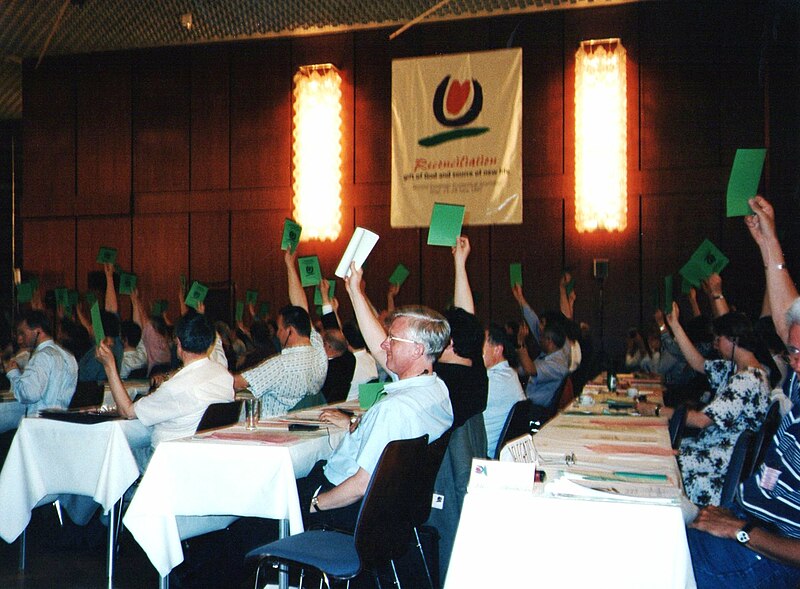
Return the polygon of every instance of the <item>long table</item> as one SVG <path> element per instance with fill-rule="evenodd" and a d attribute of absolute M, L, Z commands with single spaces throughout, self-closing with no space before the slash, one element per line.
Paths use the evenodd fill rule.
<path fill-rule="evenodd" d="M 533 437 L 534 452 L 551 483 L 533 485 L 534 489 L 477 488 L 471 484 L 463 508 L 445 587 L 451 589 L 469 586 L 541 586 L 682 589 L 696 587 L 686 538 L 684 513 L 689 511 L 683 494 L 679 470 L 671 449 L 665 420 L 629 416 L 585 415 L 579 413 L 558 415 Z"/>
<path fill-rule="evenodd" d="M 315 432 L 289 432 L 285 423 L 275 422 L 271 424 L 261 423 L 257 431 L 249 432 L 239 425 L 184 439 L 159 444 L 123 521 L 159 573 L 161 586 L 167 586 L 169 572 L 183 561 L 181 540 L 224 527 L 238 517 L 249 516 L 281 520 L 281 534 L 298 533 L 304 530 L 295 480 L 307 474 L 318 460 L 327 458 L 336 447 L 345 431 L 331 426 Z"/>
<path fill-rule="evenodd" d="M 9 390 L 2 390 L 0 393 L 0 433 L 15 429 L 25 414 L 25 407 L 14 398 L 13 393 Z"/>

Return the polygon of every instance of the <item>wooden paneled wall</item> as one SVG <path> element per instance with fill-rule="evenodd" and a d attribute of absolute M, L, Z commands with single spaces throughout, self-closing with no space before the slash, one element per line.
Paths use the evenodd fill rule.
<path fill-rule="evenodd" d="M 758 1 L 721 1 L 643 3 L 416 26 L 390 43 L 387 30 L 48 59 L 38 68 L 24 64 L 24 169 L 22 268 L 40 273 L 47 288 L 63 285 L 84 289 L 99 245 L 117 246 L 121 265 L 137 273 L 146 297 L 174 300 L 180 273 L 205 282 L 233 281 L 240 295 L 252 287 L 276 307 L 286 302 L 284 264 L 278 246 L 282 221 L 292 210 L 292 76 L 301 64 L 333 62 L 344 79 L 343 235 L 334 243 L 302 244 L 301 253 L 318 253 L 326 275 L 331 275 L 355 224 L 366 225 L 382 235 L 367 271 L 368 292 L 378 307 L 383 307 L 387 275 L 399 260 L 412 270 L 398 300 L 442 307 L 452 296 L 452 264 L 449 250 L 424 246 L 426 231 L 389 227 L 391 59 L 402 57 L 521 46 L 523 50 L 524 222 L 521 226 L 467 227 L 473 248 L 469 269 L 481 319 L 501 321 L 518 315 L 508 287 L 508 263 L 522 261 L 527 298 L 539 310 L 557 307 L 557 283 L 563 264 L 573 267 L 577 282 L 576 318 L 597 324 L 600 292 L 590 273 L 593 257 L 610 259 L 610 275 L 605 284 L 605 332 L 613 349 L 626 330 L 651 314 L 651 290 L 677 269 L 705 236 L 715 241 L 733 260 L 724 285 L 741 307 L 754 310 L 760 303 L 761 279 L 755 250 L 739 220 L 725 221 L 723 201 L 728 171 L 736 148 L 763 146 L 766 140 L 764 68 L 760 69 L 763 9 Z M 573 192 L 574 148 L 574 54 L 581 39 L 620 37 L 628 52 L 628 138 L 629 170 L 628 227 L 624 233 L 578 234 L 574 228 Z M 350 312 L 342 284 L 338 285 L 344 316 Z"/>

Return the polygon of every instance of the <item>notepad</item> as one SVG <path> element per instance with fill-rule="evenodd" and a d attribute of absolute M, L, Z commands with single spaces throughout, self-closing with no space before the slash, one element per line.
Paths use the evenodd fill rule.
<path fill-rule="evenodd" d="M 313 255 L 298 258 L 299 274 L 300 274 L 301 284 L 304 287 L 318 285 L 322 277 L 318 257 L 319 256 Z"/>
<path fill-rule="evenodd" d="M 335 272 L 336 276 L 343 279 L 349 276 L 351 263 L 354 262 L 357 268 L 361 268 L 379 239 L 377 234 L 367 229 L 357 226 Z"/>
<path fill-rule="evenodd" d="M 284 250 L 294 251 L 299 243 L 302 227 L 287 217 L 284 222 L 281 244 L 281 249 Z"/>
<path fill-rule="evenodd" d="M 756 149 L 737 149 L 729 179 L 726 197 L 726 217 L 733 217 L 749 215 L 752 211 L 749 206 L 748 200 L 756 195 L 762 173 L 766 152 L 766 148 Z"/>
<path fill-rule="evenodd" d="M 456 245 L 456 240 L 461 234 L 465 211 L 465 205 L 441 203 L 434 203 L 430 223 L 427 244 L 437 246 L 447 246 L 452 247 Z"/>

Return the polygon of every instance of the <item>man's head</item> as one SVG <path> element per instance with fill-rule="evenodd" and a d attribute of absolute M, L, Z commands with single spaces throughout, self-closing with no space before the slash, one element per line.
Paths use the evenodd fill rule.
<path fill-rule="evenodd" d="M 342 356 L 348 349 L 346 339 L 340 330 L 336 329 L 327 329 L 323 335 L 323 342 L 326 353 L 329 359 Z"/>
<path fill-rule="evenodd" d="M 444 316 L 450 326 L 452 349 L 456 356 L 476 362 L 481 359 L 484 336 L 484 331 L 478 319 L 472 314 L 459 307 L 453 307 L 444 312 Z"/>
<path fill-rule="evenodd" d="M 52 329 L 49 318 L 44 311 L 38 310 L 30 309 L 22 312 L 19 317 L 17 323 L 17 340 L 20 347 L 29 348 L 33 349 L 41 342 L 52 338 Z"/>
<path fill-rule="evenodd" d="M 125 346 L 132 348 L 136 348 L 141 340 L 142 331 L 139 325 L 134 322 L 129 320 L 121 321 L 120 330 L 122 339 Z"/>
<path fill-rule="evenodd" d="M 566 341 L 566 335 L 563 326 L 551 321 L 544 328 L 540 340 L 540 347 L 545 354 L 550 354 L 562 348 Z"/>
<path fill-rule="evenodd" d="M 431 370 L 433 362 L 437 359 L 450 340 L 450 328 L 445 318 L 434 310 L 420 306 L 407 306 L 397 309 L 392 315 L 387 337 L 381 345 L 387 356 L 387 367 L 402 379 L 414 376 L 426 370 Z"/>
<path fill-rule="evenodd" d="M 216 333 L 213 326 L 205 315 L 198 313 L 193 310 L 189 310 L 186 314 L 179 319 L 175 327 L 175 333 L 180 347 L 179 350 L 193 354 L 206 354 L 214 342 Z"/>
<path fill-rule="evenodd" d="M 483 359 L 486 367 L 490 368 L 506 360 L 512 367 L 516 367 L 517 361 L 517 355 L 513 342 L 505 329 L 497 324 L 492 323 L 486 331 L 485 340 L 483 346 Z"/>
<path fill-rule="evenodd" d="M 367 347 L 357 322 L 354 320 L 347 320 L 342 327 L 342 331 L 352 349 L 359 350 Z"/>
<path fill-rule="evenodd" d="M 293 344 L 297 338 L 309 338 L 311 330 L 311 324 L 309 316 L 306 310 L 301 307 L 293 305 L 288 305 L 280 309 L 277 319 L 277 330 L 276 334 L 282 347 Z"/>
<path fill-rule="evenodd" d="M 787 349 L 790 365 L 793 370 L 800 375 L 800 297 L 797 297 L 789 308 L 786 315 L 786 319 L 789 330 L 787 345 Z"/>

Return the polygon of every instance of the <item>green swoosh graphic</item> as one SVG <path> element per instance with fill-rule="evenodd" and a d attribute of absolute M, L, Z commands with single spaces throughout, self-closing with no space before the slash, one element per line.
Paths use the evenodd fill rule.
<path fill-rule="evenodd" d="M 438 145 L 445 142 L 450 141 L 464 137 L 476 136 L 484 133 L 488 131 L 489 127 L 476 127 L 470 128 L 458 129 L 437 134 L 426 137 L 419 140 L 418 144 L 425 147 L 430 147 Z"/>

